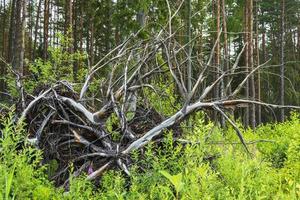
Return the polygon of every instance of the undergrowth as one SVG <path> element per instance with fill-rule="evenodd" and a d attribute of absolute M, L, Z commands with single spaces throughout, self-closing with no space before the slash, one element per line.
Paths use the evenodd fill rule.
<path fill-rule="evenodd" d="M 173 141 L 172 131 L 165 131 L 165 140 L 159 145 L 152 143 L 148 145 L 143 153 L 136 151 L 132 153 L 133 163 L 130 169 L 132 175 L 128 177 L 121 172 L 116 170 L 107 171 L 103 176 L 98 187 L 86 180 L 84 176 L 77 178 L 71 177 L 69 191 L 55 187 L 47 177 L 48 165 L 42 165 L 42 153 L 26 143 L 24 130 L 21 125 L 14 126 L 12 114 L 8 117 L 2 117 L 0 124 L 3 124 L 0 135 L 0 199 L 116 199 L 298 199 L 300 195 L 300 124 L 299 115 L 293 114 L 290 120 L 284 123 L 263 125 L 259 127 L 254 131 L 249 129 L 242 130 L 246 141 L 251 142 L 248 146 L 252 155 L 246 154 L 233 129 L 229 127 L 226 131 L 216 128 L 210 123 L 204 123 L 203 116 L 200 112 L 193 119 L 194 131 L 185 130 L 185 140 L 193 141 L 189 144 L 183 144 Z"/>

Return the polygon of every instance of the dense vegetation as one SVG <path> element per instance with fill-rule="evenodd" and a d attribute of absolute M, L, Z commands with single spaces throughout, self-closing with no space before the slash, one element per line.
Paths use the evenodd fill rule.
<path fill-rule="evenodd" d="M 12 123 L 11 117 L 1 119 L 4 125 L 2 129 L 3 136 L 0 141 L 1 146 L 0 179 L 0 197 L 4 199 L 135 199 L 172 199 L 176 198 L 185 199 L 298 199 L 300 194 L 300 148 L 300 123 L 299 116 L 294 113 L 289 121 L 278 124 L 270 124 L 259 127 L 254 131 L 247 129 L 243 130 L 243 134 L 248 141 L 253 141 L 249 146 L 252 156 L 247 155 L 235 135 L 233 130 L 225 130 L 214 128 L 213 123 L 205 124 L 202 114 L 197 114 L 194 120 L 195 127 L 193 133 L 186 132 L 185 138 L 195 143 L 181 145 L 172 140 L 172 131 L 165 131 L 166 139 L 158 148 L 154 148 L 155 144 L 148 145 L 145 150 L 145 159 L 136 161 L 131 168 L 132 175 L 128 177 L 118 171 L 107 171 L 103 176 L 98 186 L 93 185 L 90 181 L 86 181 L 84 176 L 75 179 L 71 178 L 69 191 L 65 191 L 61 188 L 55 188 L 47 178 L 55 166 L 52 164 L 41 166 L 41 152 L 24 143 L 24 131 L 21 126 L 16 127 Z M 133 157 L 138 159 L 138 152 L 135 152 Z"/>
<path fill-rule="evenodd" d="M 145 0 L 0 0 L 0 199 L 202 199 L 300 199 L 300 67 L 300 0 L 294 0 Z"/>

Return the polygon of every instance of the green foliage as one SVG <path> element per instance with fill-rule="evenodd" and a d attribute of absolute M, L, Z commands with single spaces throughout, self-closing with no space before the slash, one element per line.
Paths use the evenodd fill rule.
<path fill-rule="evenodd" d="M 183 188 L 184 185 L 182 181 L 182 173 L 180 173 L 176 175 L 172 175 L 170 174 L 166 171 L 163 170 L 159 172 L 170 181 L 174 187 L 176 191 L 176 196 L 178 199 L 179 194 Z"/>
<path fill-rule="evenodd" d="M 153 91 L 153 90 L 149 88 L 145 88 L 144 91 L 144 96 L 148 99 L 151 106 L 162 114 L 166 116 L 169 116 L 173 114 L 180 109 L 180 105 L 178 102 L 178 98 L 179 98 L 175 93 L 174 95 L 175 88 L 174 84 L 167 85 L 163 83 L 163 81 L 162 80 L 157 83 L 155 83 L 151 84 L 155 86 L 155 88 L 159 88 L 159 91 Z"/>
<path fill-rule="evenodd" d="M 112 139 L 116 141 L 121 137 L 120 133 L 117 131 L 114 130 L 116 129 L 114 128 L 119 127 L 120 123 L 120 122 L 116 114 L 114 112 L 106 121 L 105 126 L 109 133 L 111 133 Z"/>
<path fill-rule="evenodd" d="M 87 53 L 78 52 L 71 52 L 67 50 L 72 42 L 69 38 L 58 33 L 59 43 L 60 45 L 56 47 L 48 47 L 48 59 L 37 58 L 34 62 L 28 63 L 30 76 L 22 80 L 25 88 L 25 91 L 31 93 L 34 89 L 43 84 L 52 84 L 57 82 L 57 80 L 64 80 L 68 81 L 72 83 L 79 80 L 82 82 L 87 72 L 87 67 L 85 63 L 87 58 Z M 10 74 L 7 78 L 8 89 L 10 94 L 15 97 L 19 94 L 16 87 L 15 78 L 16 78 L 14 74 Z M 73 66 L 78 64 L 78 71 L 74 73 Z M 75 85 L 75 89 L 79 89 L 81 85 Z M 75 78 L 75 74 L 76 73 L 76 81 Z"/>
<path fill-rule="evenodd" d="M 5 118 L 1 117 L 0 122 L 3 126 L 0 132 L 0 199 L 34 199 L 38 200 L 43 199 L 47 200 L 48 199 L 89 199 L 92 195 L 92 190 L 91 183 L 80 178 L 75 180 L 71 179 L 70 188 L 70 192 L 66 193 L 61 189 L 55 188 L 53 184 L 48 180 L 47 171 L 48 166 L 40 164 L 42 159 L 41 152 L 32 147 L 27 144 L 24 130 L 22 124 L 18 125 L 13 125 L 12 113 L 10 116 Z"/>
<path fill-rule="evenodd" d="M 88 56 L 84 53 L 76 52 L 72 53 L 66 50 L 70 45 L 72 41 L 60 34 L 59 35 L 61 45 L 57 47 L 50 47 L 48 50 L 49 56 L 48 60 L 37 59 L 35 62 L 30 64 L 29 69 L 33 74 L 39 75 L 38 78 L 39 82 L 46 83 L 52 83 L 58 80 L 66 80 L 70 82 L 74 82 L 74 78 L 73 73 L 75 73 L 73 70 L 73 66 L 76 62 L 80 66 L 79 70 L 76 75 L 77 75 L 78 80 L 83 80 L 85 74 L 87 69 L 86 68 L 84 62 Z M 38 83 L 33 83 L 28 80 L 28 85 L 33 86 Z"/>
<path fill-rule="evenodd" d="M 38 151 L 28 146 L 25 141 L 24 135 L 24 131 L 21 124 L 16 126 L 12 123 L 12 115 L 5 119 L 1 119 L 1 122 L 4 126 L 1 131 L 2 135 L 0 141 L 0 190 L 2 195 L 0 198 L 7 199 L 50 199 L 50 197 L 53 193 L 54 190 L 50 183 L 45 175 L 45 166 L 39 166 L 41 159 L 41 153 Z M 49 188 L 43 193 L 40 192 L 42 186 Z M 40 195 L 41 198 L 37 198 L 36 194 Z"/>
<path fill-rule="evenodd" d="M 234 131 L 230 127 L 227 132 L 213 127 L 212 123 L 205 123 L 203 113 L 198 113 L 191 122 L 195 125 L 193 132 L 185 132 L 185 139 L 190 140 L 191 144 L 182 145 L 174 141 L 172 131 L 165 131 L 163 141 L 158 145 L 154 143 L 147 145 L 144 151 L 136 151 L 132 153 L 133 163 L 130 169 L 131 176 L 127 177 L 120 171 L 106 171 L 101 179 L 100 186 L 96 188 L 83 177 L 75 178 L 70 176 L 70 188 L 67 192 L 55 187 L 48 181 L 47 176 L 51 167 L 40 165 L 42 153 L 32 148 L 25 142 L 24 131 L 21 125 L 13 125 L 11 116 L 0 121 L 5 126 L 1 129 L 0 152 L 0 199 L 141 199 L 298 199 L 300 195 L 300 147 L 300 116 L 294 113 L 289 121 L 284 123 L 260 126 L 256 131 L 241 129 L 247 142 L 262 139 L 270 142 L 252 143 L 248 145 L 253 156 L 247 156 Z M 53 169 L 56 163 L 51 163 Z"/>

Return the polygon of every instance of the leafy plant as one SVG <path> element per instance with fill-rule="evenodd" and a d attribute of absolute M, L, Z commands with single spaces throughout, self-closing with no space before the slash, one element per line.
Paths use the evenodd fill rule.
<path fill-rule="evenodd" d="M 176 193 L 176 197 L 178 200 L 179 196 L 179 193 L 182 191 L 184 184 L 182 180 L 182 173 L 180 173 L 176 175 L 172 175 L 170 174 L 166 171 L 163 170 L 159 172 L 161 173 L 161 174 L 171 182 L 175 189 Z"/>
<path fill-rule="evenodd" d="M 193 132 L 187 133 L 185 139 L 190 140 L 190 144 L 181 145 L 174 141 L 172 131 L 165 131 L 165 140 L 159 145 L 152 143 L 146 146 L 144 151 L 133 151 L 133 163 L 130 169 L 131 175 L 129 178 L 119 171 L 109 170 L 101 177 L 100 187 L 94 187 L 92 182 L 86 180 L 84 176 L 76 178 L 70 175 L 69 190 L 65 191 L 61 188 L 56 188 L 48 179 L 48 175 L 55 167 L 55 161 L 49 166 L 40 165 L 42 157 L 41 152 L 31 147 L 26 143 L 26 139 L 22 124 L 14 125 L 11 113 L 9 117 L 5 117 L 0 120 L 2 125 L 0 144 L 0 199 L 128 199 L 175 199 L 204 199 L 299 199 L 300 195 L 300 162 L 299 157 L 300 153 L 299 144 L 300 130 L 299 115 L 293 113 L 290 120 L 284 123 L 261 126 L 256 131 L 248 130 L 243 131 L 246 141 L 264 139 L 271 142 L 255 143 L 248 146 L 254 157 L 247 157 L 233 130 L 229 129 L 225 131 L 217 128 L 212 130 L 213 124 L 205 123 L 203 114 L 198 114 L 192 119 L 195 126 Z M 279 149 L 281 155 L 285 155 L 285 159 L 279 166 L 275 165 L 278 150 L 275 148 L 279 146 L 286 146 Z"/>

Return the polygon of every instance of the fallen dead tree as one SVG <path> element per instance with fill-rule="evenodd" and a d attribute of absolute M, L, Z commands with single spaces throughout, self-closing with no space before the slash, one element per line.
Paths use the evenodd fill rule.
<path fill-rule="evenodd" d="M 18 122 L 26 121 L 29 136 L 28 141 L 43 150 L 45 160 L 57 160 L 59 167 L 53 177 L 60 185 L 67 183 L 70 163 L 74 163 L 75 177 L 84 172 L 88 172 L 87 179 L 92 180 L 97 179 L 107 169 L 117 167 L 130 175 L 129 165 L 131 161 L 130 156 L 132 151 L 141 149 L 151 141 L 161 137 L 164 130 L 172 128 L 180 134 L 179 124 L 191 114 L 200 110 L 214 110 L 224 117 L 234 128 L 240 141 L 244 146 L 246 151 L 249 152 L 246 143 L 239 128 L 226 113 L 226 107 L 256 104 L 273 108 L 300 108 L 296 106 L 280 106 L 251 100 L 235 98 L 241 92 L 246 82 L 262 65 L 245 75 L 243 80 L 234 88 L 227 90 L 231 86 L 231 81 L 237 73 L 245 73 L 237 66 L 243 51 L 237 56 L 236 61 L 230 71 L 223 71 L 216 68 L 215 72 L 218 76 L 214 76 L 211 70 L 215 68 L 212 64 L 212 60 L 215 44 L 206 62 L 201 61 L 198 57 L 181 59 L 182 55 L 186 55 L 185 48 L 176 41 L 175 34 L 170 31 L 163 30 L 151 39 L 140 41 L 136 39 L 136 34 L 131 36 L 123 43 L 114 49 L 89 70 L 80 92 L 75 91 L 72 84 L 62 80 L 51 86 L 45 87 L 35 92 L 35 97 L 29 97 L 21 102 L 26 102 Z M 163 116 L 153 108 L 145 105 L 145 98 L 142 91 L 146 88 L 158 92 L 152 83 L 157 77 L 161 77 L 165 80 L 172 81 L 177 87 L 182 107 L 170 116 Z M 188 59 L 192 59 L 201 69 L 190 92 L 187 92 L 183 70 Z M 108 76 L 103 87 L 97 87 L 101 94 L 97 96 L 100 103 L 95 103 L 95 97 L 89 91 L 95 77 L 105 68 L 111 71 Z M 212 90 L 223 81 L 225 77 L 228 82 L 224 90 L 233 91 L 217 99 L 211 99 Z M 118 134 L 118 138 L 114 139 L 111 132 L 105 126 L 107 121 L 114 114 L 118 120 L 118 126 L 113 129 Z M 127 116 L 131 112 L 131 117 Z"/>

